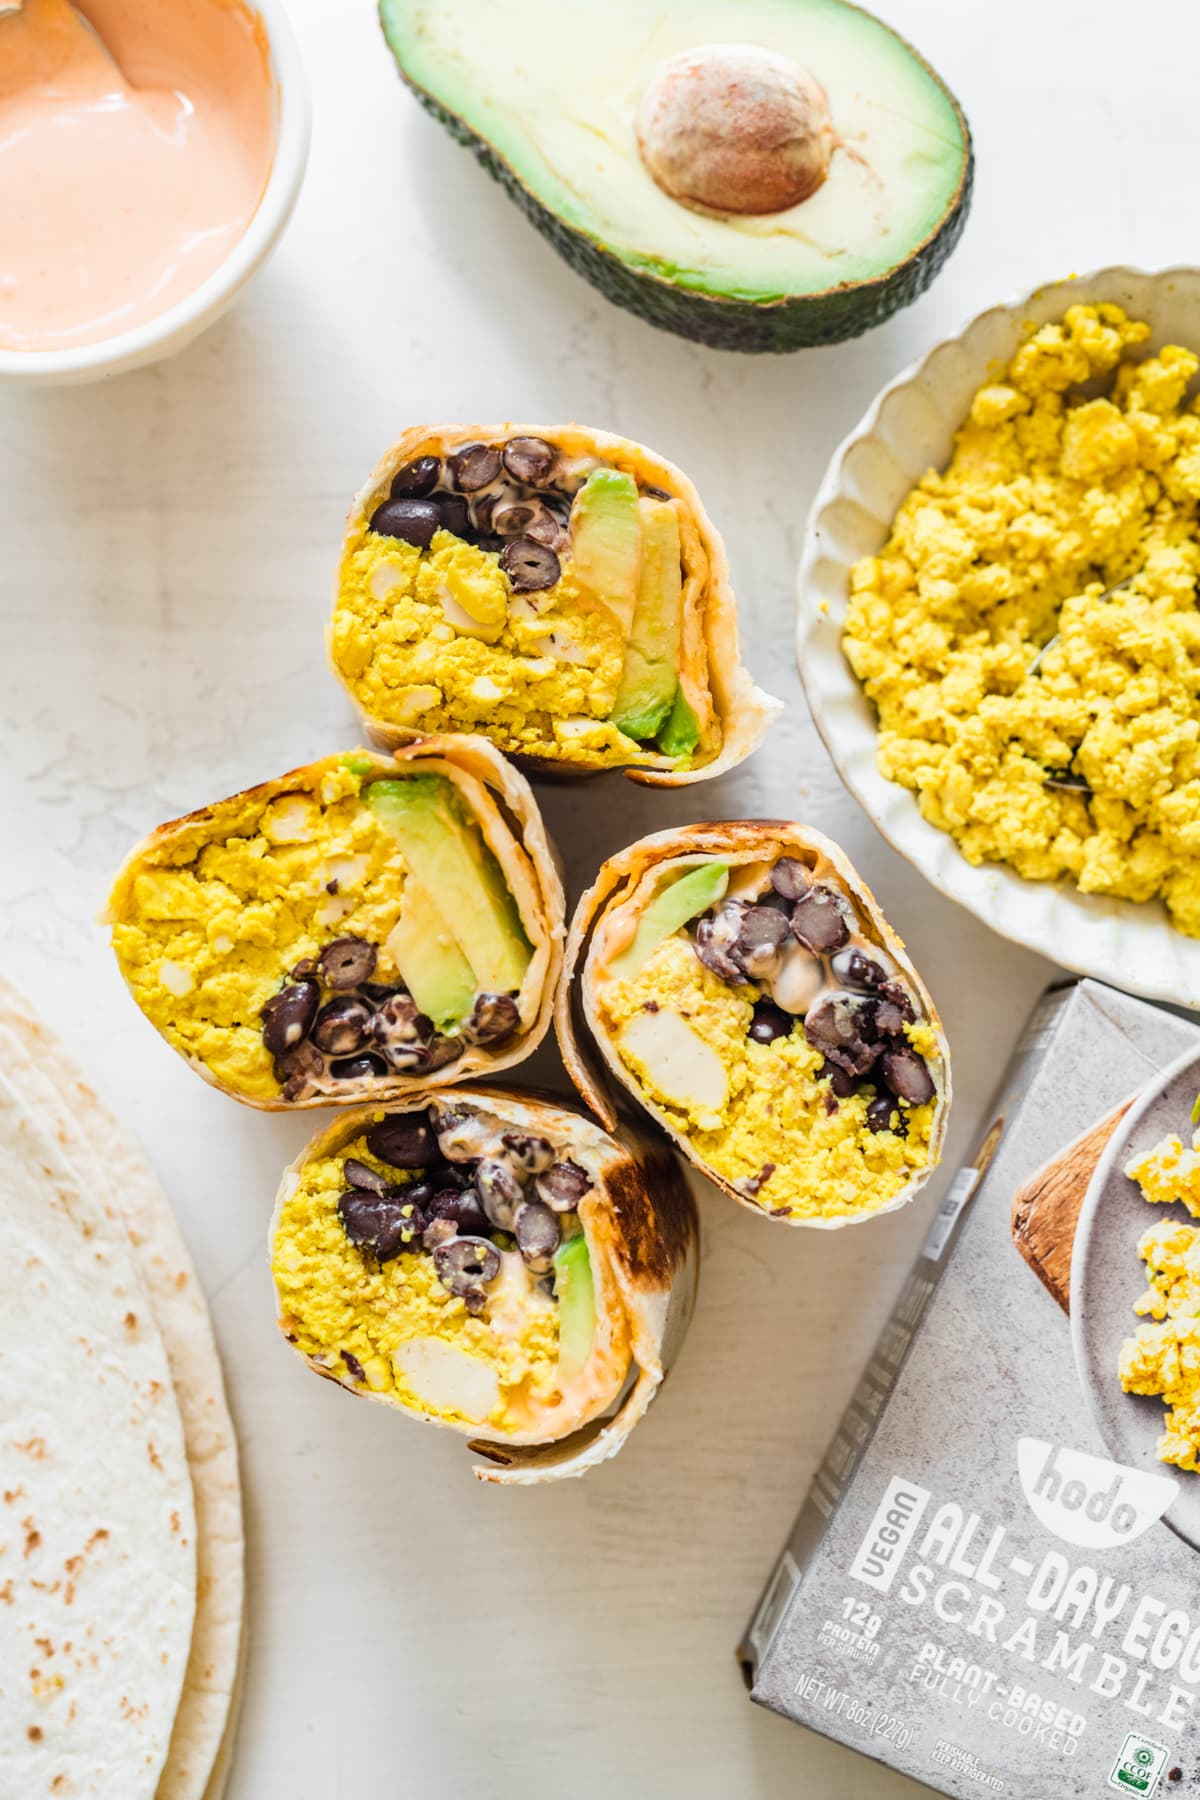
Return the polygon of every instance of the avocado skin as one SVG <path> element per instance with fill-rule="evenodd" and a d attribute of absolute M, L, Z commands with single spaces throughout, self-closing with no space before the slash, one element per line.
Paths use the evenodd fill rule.
<path fill-rule="evenodd" d="M 939 227 L 900 264 L 875 280 L 768 303 L 711 296 L 678 287 L 659 276 L 626 263 L 603 244 L 568 225 L 538 200 L 493 147 L 468 127 L 459 116 L 411 78 L 404 66 L 402 49 L 390 28 L 386 0 L 379 0 L 383 31 L 403 79 L 422 105 L 458 143 L 469 149 L 563 259 L 610 300 L 652 325 L 708 347 L 754 353 L 780 353 L 843 342 L 876 327 L 917 299 L 930 287 L 962 237 L 973 196 L 975 162 L 972 134 L 958 101 L 932 69 L 928 71 L 954 105 L 964 135 L 966 159 L 959 188 Z"/>

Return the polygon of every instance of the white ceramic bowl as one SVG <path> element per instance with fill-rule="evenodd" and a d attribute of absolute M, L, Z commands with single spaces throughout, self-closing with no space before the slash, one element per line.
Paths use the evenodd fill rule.
<path fill-rule="evenodd" d="M 241 239 L 218 269 L 182 301 L 143 325 L 100 342 L 54 351 L 16 351 L 0 349 L 0 382 L 33 385 L 62 385 L 100 380 L 176 354 L 223 314 L 276 246 L 298 200 L 307 164 L 311 127 L 310 95 L 300 52 L 282 0 L 248 0 L 252 11 L 261 18 L 269 39 L 271 70 L 277 92 L 277 137 L 271 173 L 259 207 Z"/>
<path fill-rule="evenodd" d="M 799 575 L 798 658 L 813 716 L 843 780 L 886 838 L 938 889 L 1000 933 L 1071 969 L 1142 995 L 1200 1008 L 1200 940 L 1185 938 L 1169 925 L 1164 907 L 1084 895 L 1070 883 L 1027 882 L 1005 865 L 971 866 L 950 836 L 923 819 L 913 793 L 886 780 L 876 768 L 876 718 L 841 650 L 840 639 L 853 561 L 881 549 L 901 500 L 927 468 L 944 465 L 976 390 L 1009 360 L 1027 325 L 1057 319 L 1074 302 L 1111 301 L 1150 323 L 1153 336 L 1143 355 L 1171 340 L 1200 351 L 1200 268 L 1181 268 L 1152 273 L 1115 267 L 1059 282 L 984 312 L 955 337 L 940 344 L 890 383 L 834 456 L 810 512 Z"/>

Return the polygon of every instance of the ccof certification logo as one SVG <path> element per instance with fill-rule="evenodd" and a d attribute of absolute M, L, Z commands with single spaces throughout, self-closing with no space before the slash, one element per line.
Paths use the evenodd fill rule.
<path fill-rule="evenodd" d="M 1129 1733 L 1126 1738 L 1108 1778 L 1109 1787 L 1127 1795 L 1149 1796 L 1154 1792 L 1168 1755 L 1167 1749 L 1136 1733 Z"/>
<path fill-rule="evenodd" d="M 1062 1541 L 1091 1550 L 1113 1549 L 1133 1541 L 1159 1520 L 1178 1494 L 1178 1483 L 1171 1478 L 1128 1467 L 1094 1455 L 1030 1438 L 1021 1438 L 1017 1447 L 1018 1469 L 1025 1498 L 1039 1522 Z"/>

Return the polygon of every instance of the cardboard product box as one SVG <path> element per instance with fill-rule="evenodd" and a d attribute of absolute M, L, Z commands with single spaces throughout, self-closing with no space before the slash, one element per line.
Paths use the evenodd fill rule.
<path fill-rule="evenodd" d="M 1200 1797 L 1200 1550 L 1162 1519 L 1199 1475 L 1150 1461 L 1158 1473 L 1113 1461 L 1088 1410 L 1069 1319 L 1070 1248 L 1088 1175 L 1124 1101 L 1200 1039 L 1200 1024 L 1086 980 L 1043 996 L 1005 1077 L 973 1164 L 955 1178 L 763 1595 L 740 1652 L 755 1701 L 951 1795 L 1073 1800 L 1113 1793 Z M 1128 1331 L 1144 1272 L 1130 1250 Z M 1159 1409 L 1162 1403 L 1120 1394 L 1115 1365 L 1110 1374 L 1118 1406 Z"/>

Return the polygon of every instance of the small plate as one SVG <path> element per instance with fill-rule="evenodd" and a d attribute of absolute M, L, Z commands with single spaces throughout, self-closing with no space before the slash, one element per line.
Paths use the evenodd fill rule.
<path fill-rule="evenodd" d="M 1077 1371 L 1088 1411 L 1110 1456 L 1120 1464 L 1178 1480 L 1179 1494 L 1162 1518 L 1190 1546 L 1200 1550 L 1200 1475 L 1161 1462 L 1155 1453 L 1165 1410 L 1160 1399 L 1123 1393 L 1117 1375 L 1121 1344 L 1143 1321 L 1133 1311 L 1133 1302 L 1147 1285 L 1136 1245 L 1147 1227 L 1165 1215 L 1192 1221 L 1184 1206 L 1149 1206 L 1123 1170 L 1132 1155 L 1143 1153 L 1171 1132 L 1186 1138 L 1192 1105 L 1200 1088 L 1200 1051 L 1190 1049 L 1142 1092 L 1109 1141 L 1089 1185 L 1077 1226 L 1071 1265 L 1071 1329 Z"/>
<path fill-rule="evenodd" d="M 1174 931 L 1162 906 L 1082 894 L 1071 882 L 1028 882 L 1005 864 L 968 864 L 953 838 L 923 818 L 912 792 L 883 778 L 876 765 L 876 716 L 840 648 L 852 563 L 882 548 L 899 504 L 924 472 L 944 465 L 976 390 L 1010 360 L 1028 325 L 1058 319 L 1072 303 L 1114 302 L 1151 324 L 1152 338 L 1139 357 L 1173 341 L 1200 351 L 1200 268 L 1178 268 L 1155 273 L 1115 267 L 1059 282 L 990 309 L 895 378 L 835 454 L 809 515 L 798 583 L 798 660 L 813 717 L 843 781 L 888 841 L 938 889 L 999 933 L 1066 967 L 1137 994 L 1200 1008 L 1200 942 Z"/>

